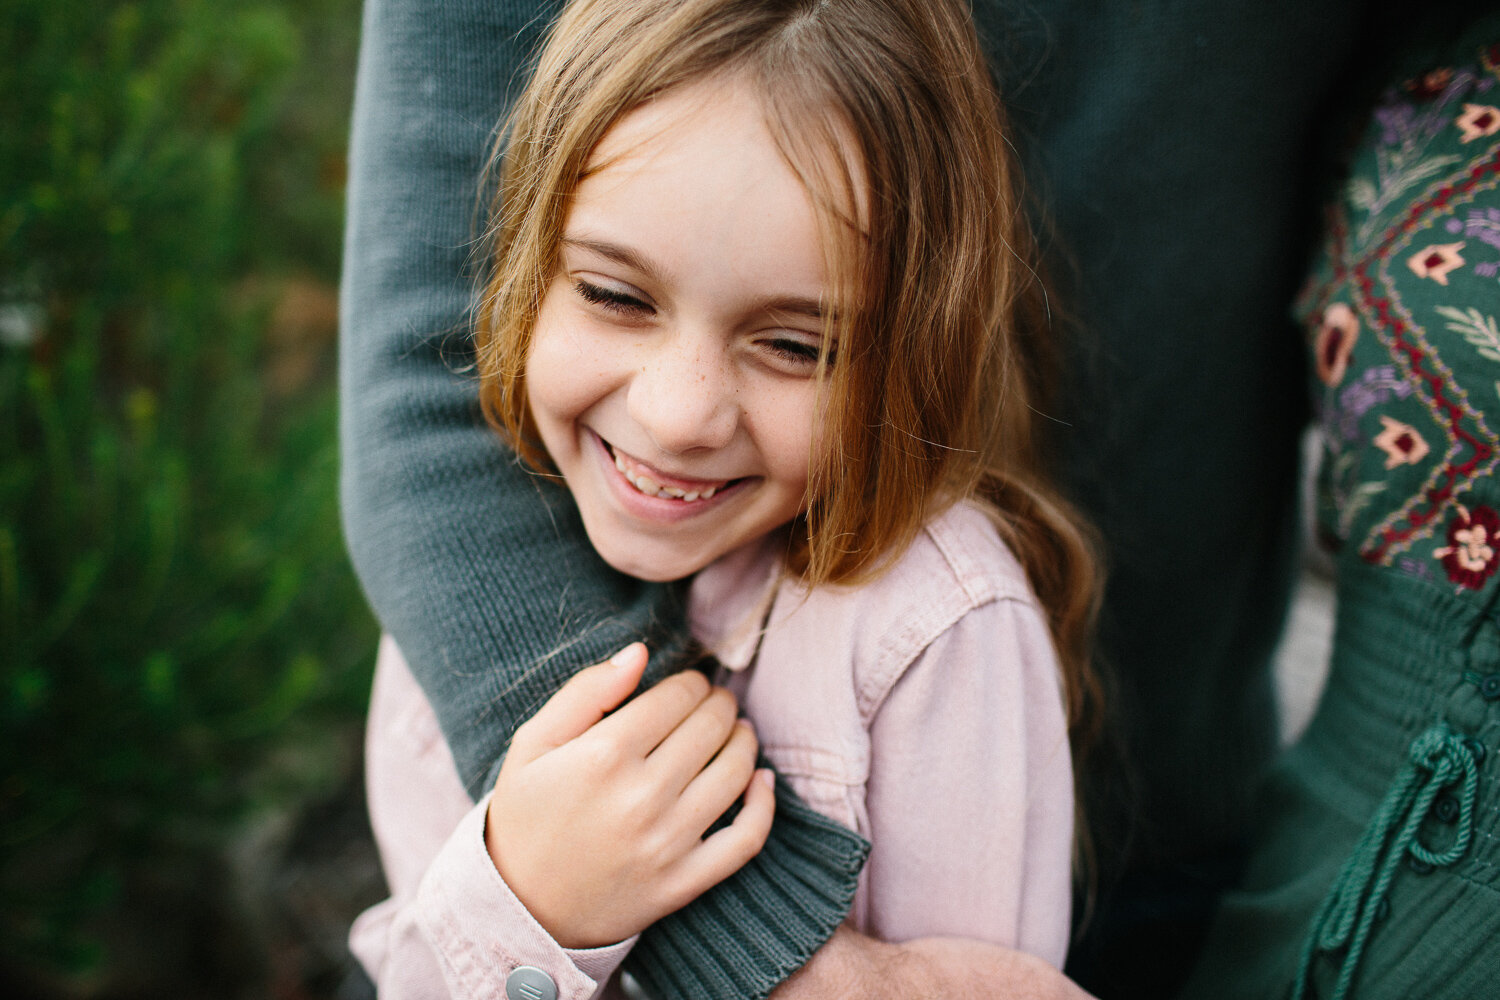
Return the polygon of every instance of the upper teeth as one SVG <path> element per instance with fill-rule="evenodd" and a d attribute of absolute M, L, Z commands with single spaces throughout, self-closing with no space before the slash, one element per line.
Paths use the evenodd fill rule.
<path fill-rule="evenodd" d="M 626 467 L 624 459 L 616 452 L 614 458 L 616 468 L 638 491 L 650 496 L 690 501 L 705 500 L 712 497 L 720 487 L 711 486 L 692 491 L 686 491 L 670 486 L 660 484 L 646 474 L 634 472 Z"/>

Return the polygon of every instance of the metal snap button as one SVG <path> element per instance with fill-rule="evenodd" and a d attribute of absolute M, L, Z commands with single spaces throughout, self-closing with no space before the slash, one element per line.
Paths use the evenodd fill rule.
<path fill-rule="evenodd" d="M 509 974 L 505 984 L 507 1000 L 557 1000 L 558 992 L 554 981 L 550 975 L 541 969 L 530 966 L 519 966 Z"/>

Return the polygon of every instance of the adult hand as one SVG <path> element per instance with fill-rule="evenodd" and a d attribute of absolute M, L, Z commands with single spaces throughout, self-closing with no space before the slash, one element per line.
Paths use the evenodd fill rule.
<path fill-rule="evenodd" d="M 883 1000 L 918 1000 L 925 997 L 957 1000 L 1093 1000 L 1058 970 L 1035 956 L 985 942 L 949 937 L 922 938 L 889 945 L 844 926 L 797 972 L 771 994 L 770 1000 L 834 1000 L 854 996 Z"/>
<path fill-rule="evenodd" d="M 491 858 L 513 892 L 558 943 L 569 948 L 599 947 L 630 937 L 735 872 L 761 849 L 770 828 L 775 803 L 769 772 L 756 772 L 757 741 L 748 722 L 737 721 L 734 697 L 692 670 L 673 675 L 606 717 L 635 690 L 648 659 L 644 645 L 635 642 L 608 661 L 580 671 L 516 732 L 487 809 L 486 841 Z M 705 831 L 743 795 L 744 805 L 732 823 L 705 838 Z"/>

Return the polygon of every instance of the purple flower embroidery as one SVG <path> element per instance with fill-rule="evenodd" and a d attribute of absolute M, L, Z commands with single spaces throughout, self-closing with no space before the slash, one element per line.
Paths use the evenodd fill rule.
<path fill-rule="evenodd" d="M 1426 580 L 1431 578 L 1433 574 L 1428 565 L 1408 556 L 1400 558 L 1397 562 L 1397 567 L 1405 574 Z"/>
<path fill-rule="evenodd" d="M 1391 92 L 1384 103 L 1374 113 L 1374 118 L 1381 128 L 1381 142 L 1387 146 L 1408 147 L 1426 143 L 1448 126 L 1453 117 L 1445 108 L 1453 99 L 1469 91 L 1476 81 L 1476 75 L 1465 69 L 1451 74 L 1437 97 L 1419 101 L 1423 109 L 1418 111 L 1418 105 L 1401 100 L 1395 90 Z"/>
<path fill-rule="evenodd" d="M 1347 441 L 1365 440 L 1366 436 L 1360 430 L 1359 421 L 1370 409 L 1391 399 L 1404 399 L 1411 394 L 1412 386 L 1397 376 L 1393 365 L 1384 365 L 1366 369 L 1356 381 L 1341 390 L 1338 401 L 1337 422 L 1340 437 Z"/>
<path fill-rule="evenodd" d="M 1405 138 L 1412 130 L 1416 114 L 1415 108 L 1408 104 L 1398 103 L 1379 107 L 1374 114 L 1374 119 L 1381 127 L 1381 143 L 1387 146 L 1402 146 Z"/>
<path fill-rule="evenodd" d="M 1489 207 L 1484 209 L 1471 209 L 1461 227 L 1467 237 L 1476 238 L 1500 249 L 1500 208 Z M 1449 231 L 1456 234 L 1459 230 L 1451 226 L 1459 220 L 1452 218 L 1449 222 Z"/>

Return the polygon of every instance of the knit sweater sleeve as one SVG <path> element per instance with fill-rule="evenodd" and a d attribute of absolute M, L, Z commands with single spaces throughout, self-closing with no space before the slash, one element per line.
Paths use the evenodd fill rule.
<path fill-rule="evenodd" d="M 524 65 L 559 4 L 551 0 L 369 0 L 365 6 L 350 159 L 340 362 L 343 515 L 354 566 L 382 623 L 396 638 L 437 713 L 465 787 L 475 797 L 492 783 L 509 736 L 572 671 L 642 637 L 656 650 L 652 678 L 681 662 L 687 643 L 677 591 L 615 574 L 592 552 L 568 496 L 520 470 L 479 416 L 466 321 L 472 296 L 472 246 L 479 213 L 478 184 L 497 121 L 523 79 Z M 846 913 L 867 845 L 795 802 L 782 802 L 768 845 L 752 863 L 702 901 L 648 930 L 632 960 L 639 978 L 662 997 L 716 995 L 763 996 L 825 941 Z"/>

